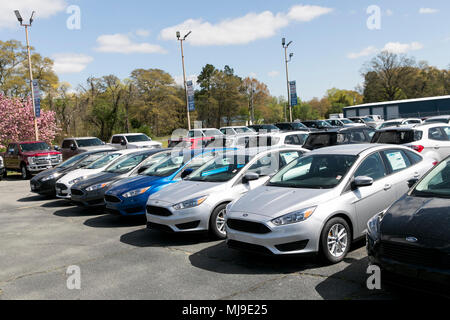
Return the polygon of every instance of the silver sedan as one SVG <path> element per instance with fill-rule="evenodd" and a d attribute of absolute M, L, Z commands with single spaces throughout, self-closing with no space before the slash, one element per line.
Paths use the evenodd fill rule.
<path fill-rule="evenodd" d="M 169 186 L 149 197 L 147 204 L 147 227 L 175 232 L 209 231 L 218 238 L 225 238 L 225 208 L 228 203 L 238 198 L 242 195 L 264 184 L 276 172 L 285 165 L 301 156 L 306 150 L 299 147 L 291 147 L 287 148 L 253 148 L 227 152 L 216 157 L 198 169 L 183 181 Z"/>
<path fill-rule="evenodd" d="M 336 263 L 344 259 L 350 248 L 351 242 L 365 236 L 367 223 L 370 218 L 388 207 L 408 190 L 408 180 L 418 178 L 433 167 L 433 161 L 406 147 L 387 145 L 345 145 L 316 150 L 292 162 L 274 175 L 266 185 L 251 191 L 236 201 L 227 206 L 227 227 L 228 245 L 232 248 L 279 255 L 294 254 L 312 254 L 319 253 L 331 263 Z"/>

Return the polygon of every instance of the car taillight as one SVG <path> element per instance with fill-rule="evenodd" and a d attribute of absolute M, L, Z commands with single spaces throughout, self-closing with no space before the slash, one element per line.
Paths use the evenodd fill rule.
<path fill-rule="evenodd" d="M 433 164 L 433 166 L 435 166 L 440 162 L 437 161 L 435 161 L 431 164 Z"/>
<path fill-rule="evenodd" d="M 424 150 L 424 146 L 420 145 L 413 145 L 409 146 L 409 147 L 416 151 L 420 153 Z"/>

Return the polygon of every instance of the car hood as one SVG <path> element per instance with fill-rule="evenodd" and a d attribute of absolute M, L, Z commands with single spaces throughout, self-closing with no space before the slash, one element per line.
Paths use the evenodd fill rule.
<path fill-rule="evenodd" d="M 244 212 L 257 214 L 273 218 L 275 218 L 294 211 L 316 205 L 322 202 L 331 200 L 334 193 L 334 189 L 303 189 L 276 187 L 262 186 L 249 192 L 234 203 L 231 208 L 231 212 Z"/>
<path fill-rule="evenodd" d="M 149 200 L 157 200 L 162 201 L 173 204 L 181 202 L 195 198 L 203 196 L 208 195 L 213 192 L 219 191 L 224 187 L 225 183 L 200 182 L 190 181 L 181 181 L 178 183 L 170 185 L 149 197 Z"/>
<path fill-rule="evenodd" d="M 26 152 L 22 152 L 22 156 L 23 155 L 27 157 L 48 156 L 46 155 L 57 155 L 61 154 L 61 153 L 57 151 L 41 150 L 39 151 L 34 151 Z"/>
<path fill-rule="evenodd" d="M 84 189 L 91 186 L 102 183 L 113 181 L 119 178 L 121 175 L 117 173 L 100 172 L 92 176 L 87 179 L 80 182 L 75 185 L 77 188 Z"/>
<path fill-rule="evenodd" d="M 40 179 L 48 176 L 54 173 L 61 172 L 65 169 L 64 168 L 54 167 L 55 168 L 48 169 L 35 175 L 31 180 L 34 181 L 40 180 Z"/>
<path fill-rule="evenodd" d="M 140 147 L 142 148 L 148 146 L 152 147 L 157 146 L 163 145 L 159 142 L 153 141 L 145 141 L 143 142 L 135 142 L 129 143 L 129 145 L 134 146 Z"/>
<path fill-rule="evenodd" d="M 159 183 L 168 177 L 145 176 L 140 175 L 135 177 L 126 178 L 115 183 L 113 187 L 108 191 L 108 194 L 122 194 L 134 190 L 151 186 Z"/>
<path fill-rule="evenodd" d="M 112 149 L 111 146 L 105 145 L 101 145 L 103 146 L 97 146 L 83 147 L 79 147 L 78 151 L 94 151 L 106 149 Z"/>
<path fill-rule="evenodd" d="M 100 172 L 101 172 L 102 169 L 76 169 L 78 170 L 71 171 L 69 172 L 59 180 L 58 179 L 58 183 L 62 183 L 66 184 L 70 181 L 77 178 L 85 176 L 91 176 Z"/>
<path fill-rule="evenodd" d="M 384 216 L 380 225 L 380 232 L 384 240 L 391 240 L 395 238 L 406 239 L 406 237 L 414 237 L 424 244 L 426 241 L 430 246 L 442 245 L 447 246 L 447 250 L 450 250 L 450 216 L 450 200 L 441 198 L 428 198 L 412 197 L 406 194 L 390 208 Z"/>

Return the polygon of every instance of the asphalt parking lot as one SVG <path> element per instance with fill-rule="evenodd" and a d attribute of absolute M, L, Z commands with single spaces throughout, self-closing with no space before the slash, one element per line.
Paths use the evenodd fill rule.
<path fill-rule="evenodd" d="M 205 235 L 174 235 L 145 230 L 145 219 L 126 219 L 72 206 L 64 201 L 42 198 L 29 192 L 29 181 L 21 181 L 18 177 L 0 181 L 0 299 L 257 299 L 384 299 L 399 298 L 403 295 L 382 290 L 371 291 L 366 288 L 367 259 L 363 242 L 355 247 L 343 263 L 331 266 L 325 266 L 310 258 L 271 258 L 237 252 L 227 248 L 224 242 L 212 241 Z M 79 266 L 81 271 L 81 290 L 68 290 L 66 269 L 73 265 Z"/>

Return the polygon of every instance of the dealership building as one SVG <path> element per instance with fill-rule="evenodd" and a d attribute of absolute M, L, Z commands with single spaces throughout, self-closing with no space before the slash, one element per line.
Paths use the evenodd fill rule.
<path fill-rule="evenodd" d="M 392 101 L 357 105 L 344 108 L 344 115 L 346 118 L 358 116 L 375 115 L 380 115 L 386 120 L 401 118 L 411 118 L 416 117 L 421 118 L 442 115 L 450 115 L 450 95 L 445 96 L 440 96 L 423 98 Z"/>

